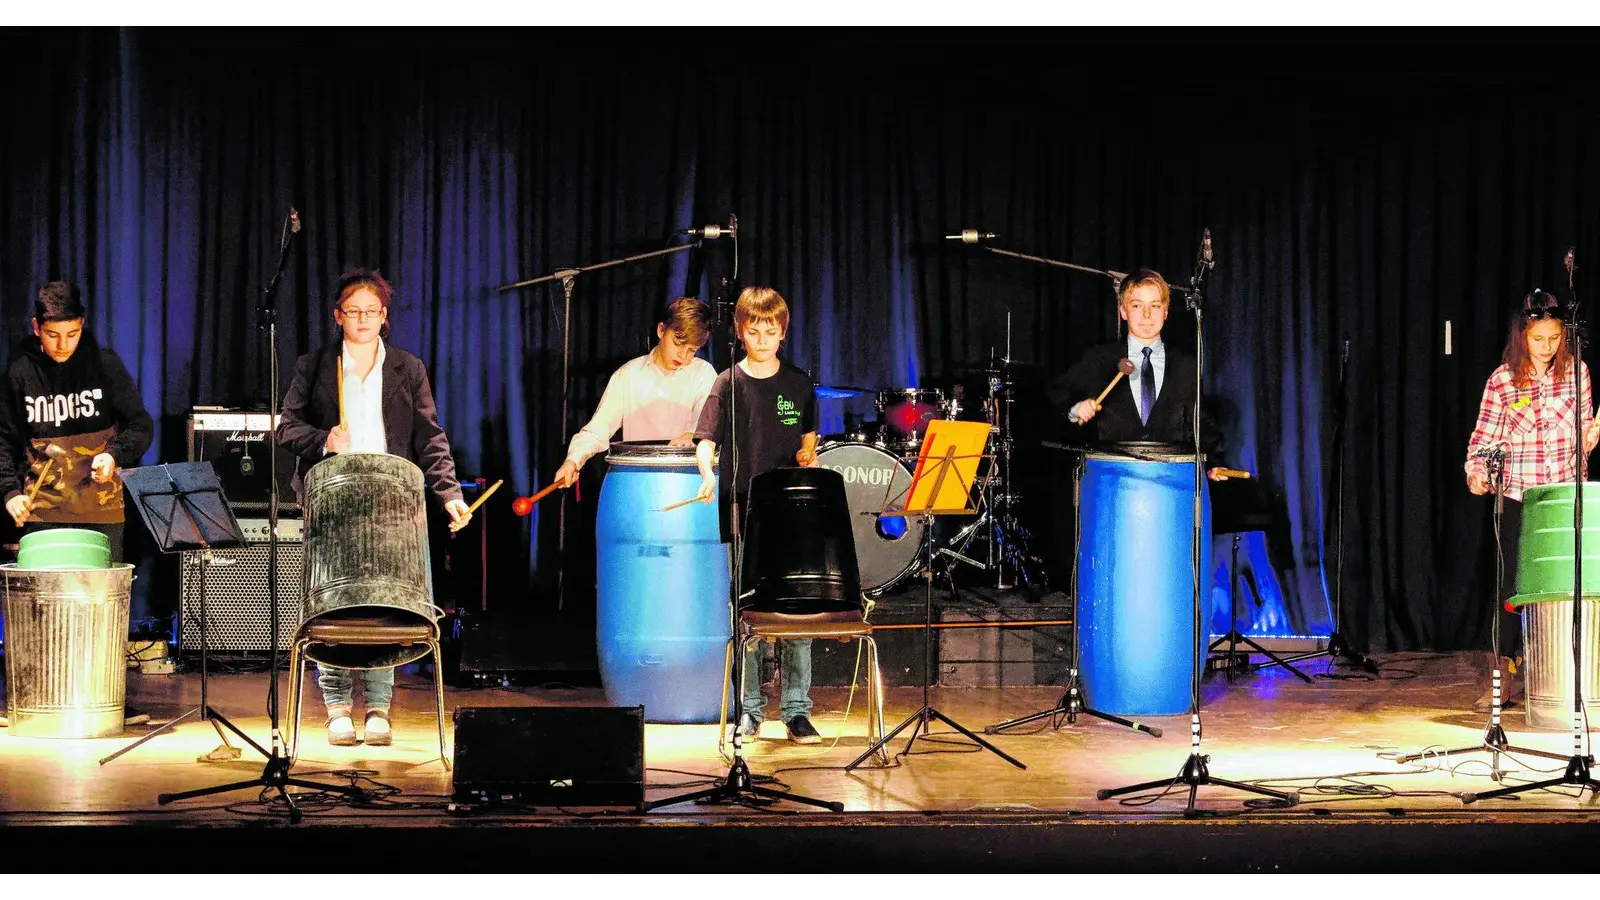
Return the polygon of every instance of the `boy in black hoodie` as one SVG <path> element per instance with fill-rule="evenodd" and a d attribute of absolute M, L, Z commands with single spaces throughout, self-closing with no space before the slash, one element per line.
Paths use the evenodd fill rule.
<path fill-rule="evenodd" d="M 39 290 L 32 323 L 35 336 L 20 342 L 0 385 L 0 489 L 8 513 L 25 534 L 50 528 L 72 527 L 96 530 L 108 536 L 112 562 L 123 562 L 124 499 L 122 486 L 114 474 L 119 467 L 136 466 L 152 442 L 153 424 L 128 371 L 114 350 L 100 347 L 85 330 L 85 310 L 77 286 L 58 280 Z M 38 481 L 38 491 L 30 500 L 29 493 Z"/>

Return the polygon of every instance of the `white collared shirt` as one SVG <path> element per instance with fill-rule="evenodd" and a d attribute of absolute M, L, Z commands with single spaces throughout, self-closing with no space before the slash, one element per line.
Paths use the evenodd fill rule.
<path fill-rule="evenodd" d="M 610 378 L 592 418 L 572 439 L 566 458 L 580 468 L 593 455 L 607 449 L 612 436 L 620 426 L 623 441 L 670 440 L 694 431 L 716 376 L 714 366 L 697 356 L 685 368 L 669 373 L 654 362 L 653 355 L 648 353 L 622 364 Z"/>
<path fill-rule="evenodd" d="M 373 367 L 364 379 L 360 377 L 357 364 L 352 355 L 348 341 L 342 341 L 342 356 L 345 424 L 351 438 L 350 452 L 388 453 L 388 448 L 382 410 L 383 382 L 383 368 L 386 357 L 386 348 L 380 337 Z"/>
<path fill-rule="evenodd" d="M 1136 407 L 1142 416 L 1148 419 L 1148 412 L 1142 409 L 1141 394 L 1142 381 L 1141 376 L 1141 369 L 1144 357 L 1143 352 L 1145 345 L 1130 333 L 1127 339 L 1127 357 L 1133 366 L 1133 372 L 1127 377 L 1133 395 Z M 1150 359 L 1154 374 L 1154 396 L 1158 398 L 1163 385 L 1166 358 L 1163 340 L 1158 337 L 1150 346 L 1151 350 Z"/>

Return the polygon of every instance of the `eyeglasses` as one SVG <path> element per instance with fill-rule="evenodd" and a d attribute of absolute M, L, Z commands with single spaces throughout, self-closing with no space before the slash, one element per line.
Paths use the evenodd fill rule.
<path fill-rule="evenodd" d="M 340 308 L 339 312 L 346 318 L 354 319 L 360 321 L 364 321 L 370 318 L 380 318 L 386 310 L 382 308 L 363 309 L 361 310 Z"/>

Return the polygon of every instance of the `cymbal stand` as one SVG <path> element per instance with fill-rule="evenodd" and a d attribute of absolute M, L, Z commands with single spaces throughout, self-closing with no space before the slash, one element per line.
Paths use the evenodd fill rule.
<path fill-rule="evenodd" d="M 1007 309 L 1005 356 L 997 359 L 991 355 L 991 365 L 986 371 L 988 391 L 984 401 L 986 417 L 993 427 L 988 448 L 993 477 L 985 480 L 980 489 L 979 516 L 960 530 L 938 554 L 950 559 L 945 575 L 959 562 L 987 571 L 994 571 L 996 589 L 1009 590 L 1021 584 L 1032 587 L 1035 581 L 1043 579 L 1043 573 L 1037 569 L 1043 562 L 1029 550 L 1030 533 L 1017 516 L 1016 508 L 1019 498 L 1011 481 L 1013 440 L 1010 430 L 1014 405 L 1013 384 L 1010 377 L 1011 357 L 1011 312 Z M 971 558 L 970 543 L 982 533 L 986 546 L 986 562 Z"/>

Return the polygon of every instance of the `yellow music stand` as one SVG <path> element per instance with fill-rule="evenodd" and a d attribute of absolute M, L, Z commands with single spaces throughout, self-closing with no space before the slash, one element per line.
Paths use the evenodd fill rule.
<path fill-rule="evenodd" d="M 934 668 L 931 638 L 933 517 L 945 515 L 971 515 L 979 511 L 970 503 L 980 461 L 990 456 L 983 452 L 991 429 L 989 423 L 948 420 L 934 420 L 929 423 L 903 506 L 892 510 L 887 490 L 884 508 L 880 515 L 886 517 L 919 517 L 923 522 L 924 581 L 926 586 L 924 643 L 925 663 L 922 706 L 894 729 L 875 742 L 860 756 L 844 768 L 851 771 L 872 756 L 907 727 L 917 724 L 901 756 L 908 755 L 917 737 L 930 733 L 932 720 L 937 719 L 1018 768 L 1026 766 L 931 706 L 929 695 Z"/>

